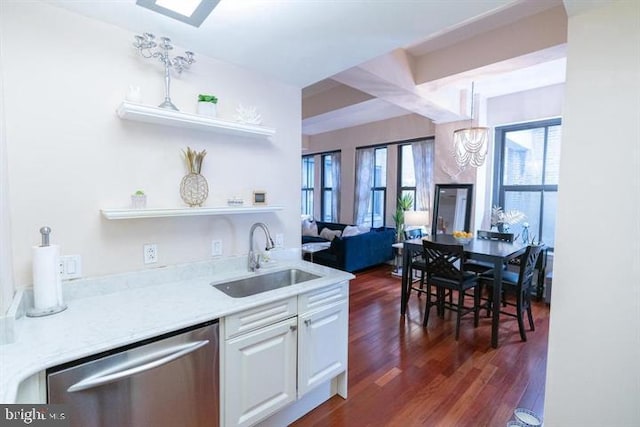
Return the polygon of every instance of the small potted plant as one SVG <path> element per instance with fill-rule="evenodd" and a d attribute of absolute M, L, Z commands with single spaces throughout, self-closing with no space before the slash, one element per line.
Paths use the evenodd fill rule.
<path fill-rule="evenodd" d="M 204 94 L 199 94 L 198 99 L 197 114 L 212 117 L 217 117 L 217 106 L 218 98 L 212 95 Z"/>
<path fill-rule="evenodd" d="M 393 217 L 396 227 L 396 241 L 400 242 L 404 241 L 404 212 L 410 209 L 413 205 L 414 201 L 412 195 L 408 194 L 404 194 L 398 198 L 396 211 Z"/>
<path fill-rule="evenodd" d="M 147 198 L 145 194 L 142 190 L 137 190 L 131 197 L 132 208 L 137 209 L 142 209 L 146 208 L 146 204 Z"/>

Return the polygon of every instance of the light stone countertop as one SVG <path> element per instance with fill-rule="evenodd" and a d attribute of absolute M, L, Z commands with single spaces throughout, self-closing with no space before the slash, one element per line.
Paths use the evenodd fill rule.
<path fill-rule="evenodd" d="M 15 320 L 15 342 L 0 346 L 0 403 L 15 403 L 19 384 L 32 375 L 54 366 L 203 322 L 224 317 L 230 314 L 333 284 L 353 279 L 352 274 L 300 260 L 300 250 L 290 250 L 271 255 L 276 259 L 273 267 L 262 269 L 258 274 L 294 267 L 322 276 L 321 278 L 243 298 L 232 298 L 211 286 L 210 283 L 230 280 L 256 274 L 247 272 L 246 256 L 174 266 L 63 283 L 64 300 L 68 307 L 65 311 L 53 315 L 37 318 L 23 316 Z"/>

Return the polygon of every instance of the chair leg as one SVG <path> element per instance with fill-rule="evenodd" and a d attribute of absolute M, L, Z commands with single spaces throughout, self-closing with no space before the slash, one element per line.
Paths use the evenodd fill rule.
<path fill-rule="evenodd" d="M 478 327 L 479 323 L 480 300 L 481 295 L 479 286 L 474 287 L 474 327 Z"/>
<path fill-rule="evenodd" d="M 530 296 L 528 298 L 526 310 L 527 310 L 527 314 L 530 328 L 531 331 L 535 331 L 535 328 L 532 313 L 531 307 L 531 303 Z"/>
<path fill-rule="evenodd" d="M 523 295 L 517 295 L 516 307 L 518 327 L 519 327 L 519 331 L 522 341 L 527 341 L 523 318 L 524 307 L 523 306 Z"/>
<path fill-rule="evenodd" d="M 440 299 L 441 303 L 440 306 L 441 314 L 441 318 L 444 318 L 445 308 L 445 299 L 447 295 L 447 289 L 441 287 L 440 292 Z M 452 305 L 451 302 L 452 301 L 451 296 L 451 290 L 449 290 L 449 296 L 450 306 Z"/>
<path fill-rule="evenodd" d="M 423 323 L 423 327 L 427 327 L 428 321 L 430 310 L 432 305 L 431 300 L 431 284 L 427 283 L 426 301 L 425 306 L 425 311 Z"/>
<path fill-rule="evenodd" d="M 486 316 L 488 319 L 491 315 L 491 312 L 493 308 L 492 306 L 493 302 L 493 288 L 491 287 L 487 287 L 488 301 L 487 300 L 486 311 Z"/>
<path fill-rule="evenodd" d="M 458 340 L 459 336 L 459 331 L 461 318 L 462 308 L 463 310 L 464 296 L 464 292 L 459 290 L 458 295 L 458 307 L 456 321 L 456 326 L 455 337 L 456 341 Z"/>
<path fill-rule="evenodd" d="M 421 271 L 420 278 L 420 289 L 423 290 L 425 286 L 424 277 L 424 271 Z M 418 292 L 418 298 L 420 298 L 420 296 L 421 292 Z"/>

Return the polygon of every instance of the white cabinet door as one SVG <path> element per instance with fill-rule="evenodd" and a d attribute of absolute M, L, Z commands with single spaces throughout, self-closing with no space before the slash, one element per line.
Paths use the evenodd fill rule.
<path fill-rule="evenodd" d="M 348 328 L 348 302 L 344 300 L 339 303 L 330 305 L 323 309 L 298 316 L 299 325 L 298 348 L 298 396 L 304 395 L 307 391 L 345 371 L 347 366 Z"/>
<path fill-rule="evenodd" d="M 296 366 L 297 318 L 295 317 L 226 341 L 225 402 L 225 426 L 246 426 L 251 425 L 273 413 L 296 399 Z"/>

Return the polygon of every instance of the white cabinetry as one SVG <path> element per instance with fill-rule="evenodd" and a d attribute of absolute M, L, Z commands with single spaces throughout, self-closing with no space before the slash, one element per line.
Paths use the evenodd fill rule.
<path fill-rule="evenodd" d="M 348 316 L 347 289 L 346 284 L 338 284 L 298 296 L 299 313 L 298 322 L 299 326 L 298 341 L 298 396 L 302 396 L 313 388 L 345 371 L 347 366 L 348 328 Z M 337 390 L 346 399 L 346 383 Z"/>
<path fill-rule="evenodd" d="M 265 419 L 321 384 L 335 379 L 335 392 L 346 398 L 347 387 L 346 380 L 348 336 L 348 289 L 347 282 L 336 284 L 230 316 L 224 319 L 226 340 L 224 344 L 222 369 L 223 383 L 223 426 L 251 426 Z"/>
<path fill-rule="evenodd" d="M 296 331 L 297 323 L 295 317 L 226 341 L 226 372 L 225 391 L 227 398 L 226 416 L 231 425 L 248 426 L 264 418 L 264 414 L 273 413 L 296 399 Z"/>

